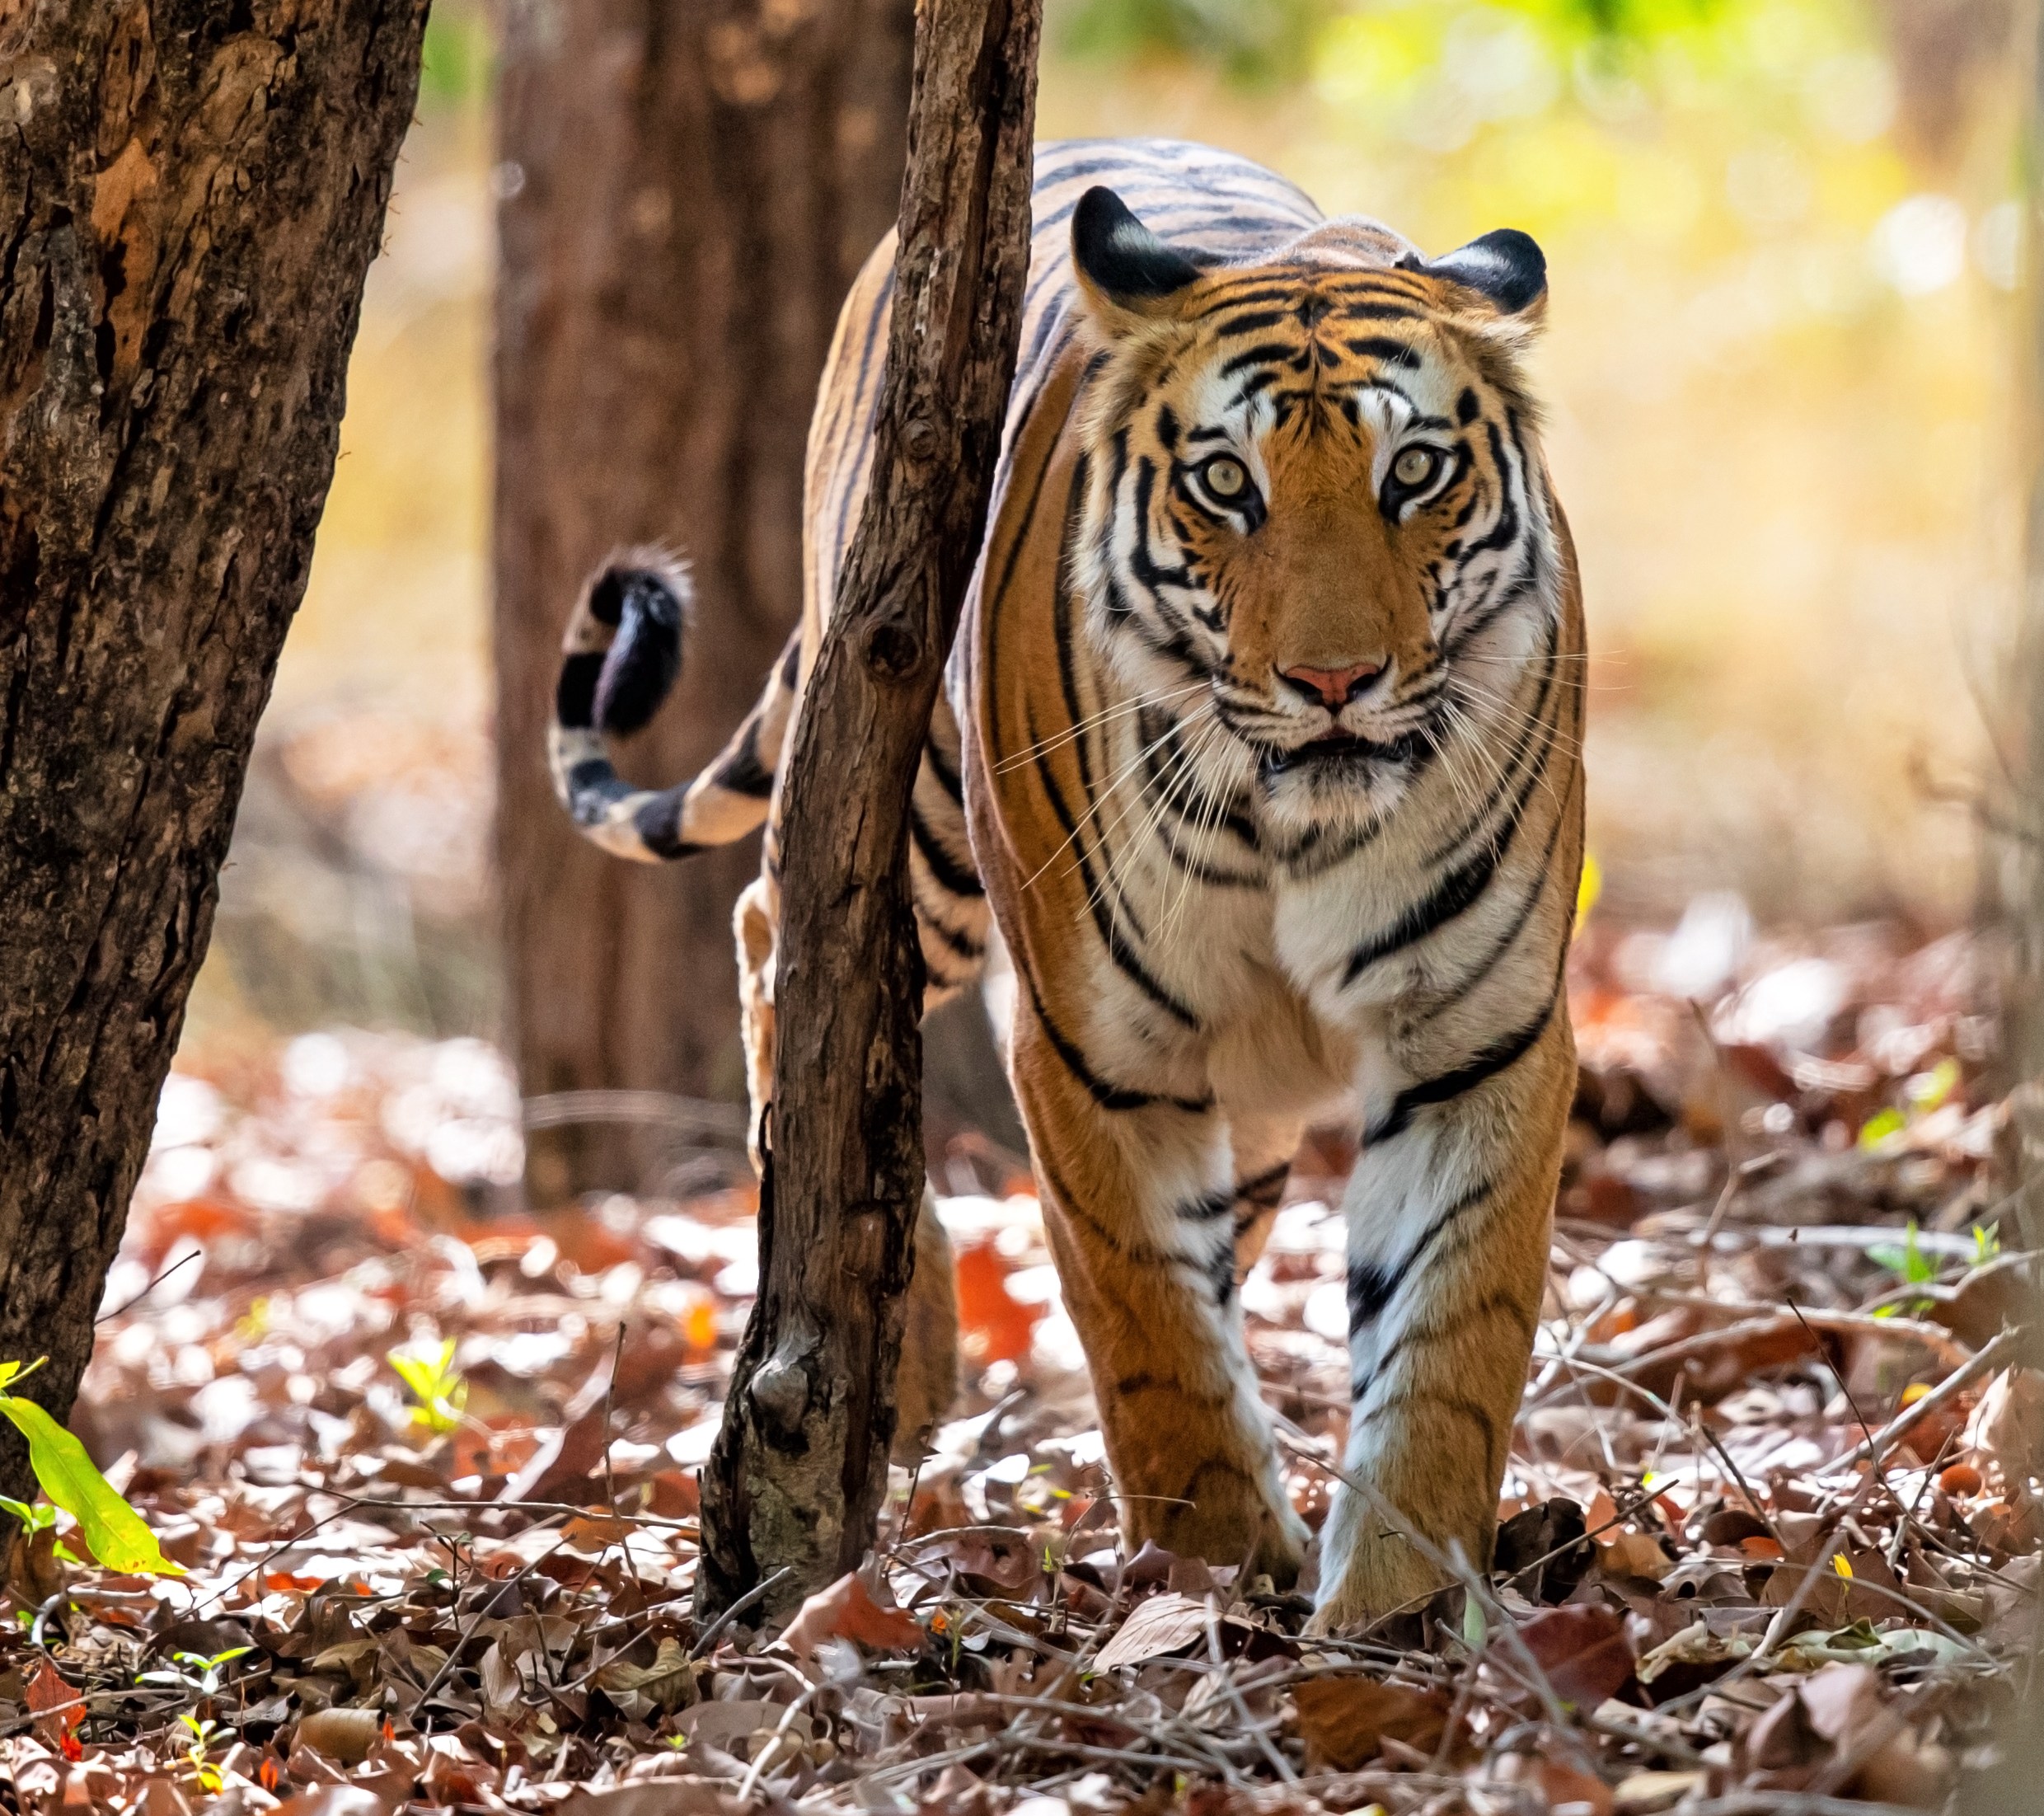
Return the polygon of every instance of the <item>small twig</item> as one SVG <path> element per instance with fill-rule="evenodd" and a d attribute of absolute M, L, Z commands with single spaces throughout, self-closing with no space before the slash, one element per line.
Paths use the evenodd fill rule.
<path fill-rule="evenodd" d="M 612 1516 L 617 1516 L 616 1495 L 611 1453 L 614 1391 L 625 1343 L 626 1322 L 621 1316 L 617 1327 L 612 1368 L 605 1386 L 602 1461 L 608 1507 Z"/>
<path fill-rule="evenodd" d="M 521 1511 L 587 1518 L 606 1517 L 600 1509 L 567 1503 L 530 1500 L 483 1502 L 454 1499 L 406 1500 L 352 1495 L 336 1490 L 321 1490 L 335 1495 L 353 1506 L 409 1512 L 450 1510 L 482 1513 Z M 697 1521 L 670 1518 L 646 1513 L 617 1512 L 613 1517 L 627 1523 L 670 1530 L 693 1537 L 700 1530 Z M 535 1530 L 547 1522 L 541 1522 L 526 1530 Z"/>
<path fill-rule="evenodd" d="M 1949 1403 L 1968 1384 L 1990 1368 L 2022 1341 L 2026 1333 L 2020 1330 L 2004 1330 L 1934 1391 L 1901 1410 L 1892 1420 L 1846 1453 L 1821 1466 L 1815 1473 L 1826 1475 L 1864 1460 L 1874 1460 L 1876 1476 L 1879 1474 L 1879 1461 L 1921 1418 Z"/>
<path fill-rule="evenodd" d="M 30 1645 L 47 1652 L 49 1649 L 44 1637 L 45 1625 L 66 1598 L 67 1591 L 60 1588 L 44 1601 L 38 1608 L 32 1624 L 30 1635 Z"/>
<path fill-rule="evenodd" d="M 204 1253 L 204 1248 L 193 1248 L 166 1266 L 130 1299 L 115 1310 L 101 1313 L 95 1320 L 95 1326 L 125 1315 L 148 1297 L 164 1280 L 190 1263 L 201 1260 Z"/>
<path fill-rule="evenodd" d="M 1746 1497 L 1750 1509 L 1765 1524 L 1771 1537 L 1786 1555 L 1788 1546 L 1765 1502 L 1756 1495 L 1738 1463 L 1716 1434 L 1709 1429 L 1697 1405 L 1691 1403 L 1691 1430 L 1716 1453 Z"/>
<path fill-rule="evenodd" d="M 784 1566 L 739 1597 L 715 1619 L 695 1643 L 688 1655 L 691 1661 L 702 1657 L 738 1617 L 761 1600 L 786 1578 L 795 1574 L 795 1565 Z"/>
<path fill-rule="evenodd" d="M 738 1794 L 739 1803 L 748 1804 L 781 1739 L 787 1734 L 797 1715 L 804 1710 L 811 1700 L 827 1685 L 827 1678 L 808 1685 L 790 1702 L 769 1740 L 755 1749 Z"/>
<path fill-rule="evenodd" d="M 1219 1627 L 1219 1612 L 1214 1595 L 1210 1592 L 1206 1598 L 1206 1630 L 1208 1649 L 1223 1692 L 1236 1711 L 1245 1731 L 1253 1734 L 1260 1750 L 1283 1782 L 1296 1783 L 1298 1774 L 1263 1729 L 1257 1725 L 1221 1650 Z"/>

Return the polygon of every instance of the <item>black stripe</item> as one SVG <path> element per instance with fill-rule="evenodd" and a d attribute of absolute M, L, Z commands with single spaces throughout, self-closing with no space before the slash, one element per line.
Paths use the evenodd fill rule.
<path fill-rule="evenodd" d="M 710 771 L 710 780 L 720 787 L 750 799 L 764 800 L 771 795 L 775 780 L 774 772 L 762 763 L 757 748 L 760 711 L 755 707 L 724 757 L 720 758 Z"/>
<path fill-rule="evenodd" d="M 1237 1199 L 1268 1207 L 1278 1203 L 1291 1173 L 1292 1162 L 1287 1159 L 1250 1178 L 1236 1181 L 1234 1192 Z"/>
<path fill-rule="evenodd" d="M 1424 864 L 1428 867 L 1443 861 L 1472 838 L 1479 835 L 1491 821 L 1498 802 L 1518 779 L 1536 734 L 1545 731 L 1551 740 L 1552 728 L 1545 717 L 1556 665 L 1552 659 L 1559 633 L 1559 622 L 1550 623 L 1546 644 L 1540 658 L 1544 669 L 1535 697 L 1526 711 L 1508 757 L 1499 767 L 1498 786 L 1448 838 L 1440 842 L 1427 854 Z"/>
<path fill-rule="evenodd" d="M 1450 1204 L 1440 1212 L 1402 1261 L 1389 1268 L 1374 1261 L 1352 1262 L 1348 1275 L 1348 1299 L 1352 1339 L 1359 1329 L 1374 1321 L 1390 1305 L 1415 1265 L 1452 1223 L 1493 1193 L 1495 1182 L 1487 1180 Z M 1379 1361 L 1377 1373 L 1390 1358 L 1388 1354 Z"/>
<path fill-rule="evenodd" d="M 1048 801 L 1074 852 L 1091 918 L 1112 961 L 1150 1000 L 1189 1030 L 1197 1031 L 1201 1025 L 1196 1015 L 1152 976 L 1121 931 L 1120 920 L 1126 917 L 1138 938 L 1144 937 L 1142 927 L 1111 877 L 1097 878 L 1079 827 L 1046 760 L 1041 755 L 1033 758 L 1032 765 Z M 1031 724 L 1032 743 L 1040 743 Z"/>
<path fill-rule="evenodd" d="M 569 655 L 563 661 L 556 687 L 555 716 L 557 723 L 565 729 L 586 730 L 593 728 L 594 694 L 607 653 L 602 651 L 587 651 Z"/>
<path fill-rule="evenodd" d="M 1428 895 L 1407 910 L 1392 927 L 1351 953 L 1340 986 L 1346 989 L 1368 968 L 1430 935 L 1474 903 L 1490 883 L 1510 842 L 1511 829 L 1503 841 L 1488 841 L 1469 860 L 1442 877 Z"/>
<path fill-rule="evenodd" d="M 1429 1012 L 1434 1015 L 1462 1000 L 1488 976 L 1524 931 L 1551 878 L 1551 865 L 1562 830 L 1569 820 L 1566 800 L 1556 814 L 1545 846 L 1533 875 L 1533 880 L 1510 924 L 1484 955 L 1451 990 L 1429 1002 Z M 1569 800 L 1573 800 L 1582 772 L 1578 770 L 1578 782 L 1572 782 Z"/>
<path fill-rule="evenodd" d="M 1371 336 L 1348 341 L 1346 345 L 1348 351 L 1355 354 L 1373 358 L 1381 362 L 1417 369 L 1422 363 L 1419 354 L 1406 343 L 1388 336 Z"/>
<path fill-rule="evenodd" d="M 604 808 L 634 792 L 631 786 L 617 777 L 612 764 L 603 758 L 590 758 L 576 763 L 569 772 L 566 782 L 570 800 L 570 812 L 579 824 L 588 825 L 602 823 Z"/>
<path fill-rule="evenodd" d="M 963 805 L 962 777 L 932 735 L 926 739 L 922 759 L 924 767 L 933 777 L 945 793 L 955 803 Z"/>
<path fill-rule="evenodd" d="M 916 905 L 917 926 L 921 932 L 935 936 L 942 945 L 975 967 L 985 956 L 985 944 L 949 927 L 935 912 L 927 912 L 919 901 Z M 963 978 L 950 980 L 963 983 Z"/>
<path fill-rule="evenodd" d="M 1067 1036 L 1049 1016 L 1027 969 L 1020 966 L 1027 983 L 1034 1013 L 1059 1059 L 1101 1109 L 1119 1113 L 1163 1105 L 1194 1114 L 1204 1114 L 1212 1110 L 1213 1099 L 1188 1100 L 1170 1096 L 1153 1094 L 1112 1084 L 1093 1072 L 1081 1049 Z"/>
<path fill-rule="evenodd" d="M 1231 1187 L 1207 1192 L 1175 1208 L 1174 1214 L 1177 1220 L 1198 1224 L 1212 1222 L 1227 1214 L 1232 1208 L 1236 1194 Z"/>
<path fill-rule="evenodd" d="M 976 870 L 963 866 L 936 836 L 920 809 L 912 800 L 909 816 L 911 834 L 917 849 L 935 881 L 954 896 L 971 899 L 984 897 L 984 885 Z"/>
<path fill-rule="evenodd" d="M 1461 1067 L 1407 1088 L 1398 1095 L 1383 1119 L 1366 1130 L 1365 1145 L 1387 1141 L 1402 1133 L 1421 1109 L 1449 1101 L 1473 1090 L 1515 1064 L 1531 1050 L 1548 1028 L 1560 995 L 1559 979 L 1539 1013 L 1526 1025 L 1483 1050 Z"/>
<path fill-rule="evenodd" d="M 681 787 L 659 791 L 639 809 L 634 817 L 634 824 L 645 847 L 660 858 L 673 860 L 689 856 L 706 847 L 684 841 L 678 836 L 686 792 Z"/>
<path fill-rule="evenodd" d="M 1213 375 L 1216 378 L 1224 380 L 1245 369 L 1276 361 L 1288 362 L 1298 350 L 1292 344 L 1282 342 L 1263 342 L 1232 356 L 1221 365 Z"/>

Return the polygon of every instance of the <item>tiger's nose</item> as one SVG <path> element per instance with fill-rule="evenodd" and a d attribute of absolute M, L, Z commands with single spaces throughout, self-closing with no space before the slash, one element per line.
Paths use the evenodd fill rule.
<path fill-rule="evenodd" d="M 1280 677 L 1286 683 L 1315 703 L 1323 705 L 1330 711 L 1338 712 L 1383 672 L 1384 663 L 1374 661 L 1330 669 L 1302 665 L 1280 670 Z"/>

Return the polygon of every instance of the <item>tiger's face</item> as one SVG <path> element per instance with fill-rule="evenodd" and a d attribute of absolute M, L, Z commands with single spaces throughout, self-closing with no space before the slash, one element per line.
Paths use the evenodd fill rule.
<path fill-rule="evenodd" d="M 1107 190 L 1095 190 L 1074 215 L 1075 260 L 1101 345 L 1085 425 L 1086 479 L 1079 561 L 1091 631 L 1128 685 L 1178 720 L 1211 722 L 1202 758 L 1252 791 L 1264 823 L 1297 838 L 1383 816 L 1456 739 L 1477 737 L 1507 695 L 1514 654 L 1528 655 L 1551 612 L 1554 553 L 1541 469 L 1517 360 L 1545 298 L 1544 260 L 1523 234 L 1494 233 L 1432 265 L 1373 223 L 1328 223 L 1258 265 L 1205 272 L 1150 234 Z"/>

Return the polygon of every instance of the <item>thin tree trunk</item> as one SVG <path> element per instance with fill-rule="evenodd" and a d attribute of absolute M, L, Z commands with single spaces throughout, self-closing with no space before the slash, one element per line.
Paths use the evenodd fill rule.
<path fill-rule="evenodd" d="M 804 699 L 783 789 L 781 917 L 776 959 L 776 1057 L 770 1152 L 760 1199 L 761 1290 L 738 1358 L 720 1433 L 704 1477 L 700 1606 L 721 1609 L 771 1571 L 792 1570 L 765 1605 L 771 1613 L 854 1567 L 872 1543 L 894 1423 L 893 1391 L 923 1175 L 920 1121 L 921 969 L 907 885 L 907 807 L 912 777 L 982 533 L 1015 361 L 1028 248 L 1038 0 L 926 0 L 920 12 L 892 320 L 869 494 Z"/>
<path fill-rule="evenodd" d="M 508 9 L 502 95 L 495 558 L 499 857 L 512 1039 L 527 1094 L 620 1086 L 743 1099 L 731 904 L 759 863 L 754 841 L 659 870 L 622 864 L 581 840 L 554 800 L 541 756 L 561 628 L 584 574 L 620 544 L 663 542 L 688 555 L 701 601 L 677 695 L 627 760 L 637 778 L 668 783 L 694 771 L 717 749 L 757 693 L 799 612 L 802 453 L 815 389 L 843 293 L 899 205 L 912 33 L 912 0 L 823 0 L 795 7 L 757 0 L 523 0 Z M 540 1202 L 640 1184 L 650 1160 L 626 1129 L 551 1130 L 533 1143 L 527 1184 Z"/>
<path fill-rule="evenodd" d="M 282 0 L 249 0 L 234 13 L 198 0 L 45 0 L 0 17 L 0 1359 L 51 1358 L 25 1390 L 64 1416 L 92 1347 L 92 1323 L 201 957 L 255 730 L 307 571 L 335 459 L 347 357 L 399 148 L 415 102 L 425 0 L 335 0 L 312 13 Z M 26 1499 L 26 1456 L 10 1429 L 0 1452 L 0 1490 Z"/>

